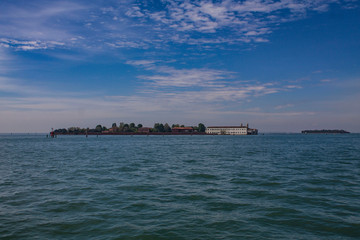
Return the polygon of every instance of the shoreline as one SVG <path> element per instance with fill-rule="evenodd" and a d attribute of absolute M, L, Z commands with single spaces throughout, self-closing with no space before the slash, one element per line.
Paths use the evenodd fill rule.
<path fill-rule="evenodd" d="M 89 135 L 93 136 L 106 135 L 215 135 L 213 134 L 209 134 L 196 132 L 190 133 L 183 133 L 165 132 L 151 132 L 147 133 L 135 132 L 120 132 L 116 133 L 82 133 L 72 134 L 68 133 L 64 134 L 60 133 L 56 133 L 53 135 L 60 135 L 58 136 L 64 135 L 62 136 L 71 135 Z"/>

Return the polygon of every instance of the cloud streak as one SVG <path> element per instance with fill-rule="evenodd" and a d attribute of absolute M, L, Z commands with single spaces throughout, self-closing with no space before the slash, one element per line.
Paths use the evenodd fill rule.
<path fill-rule="evenodd" d="M 43 87 L 30 87 L 26 85 L 24 81 L 20 81 L 13 78 L 0 77 L 0 92 L 14 93 L 14 96 L 3 98 L 2 102 L 6 107 L 6 109 L 21 110 L 52 111 L 63 111 L 71 109 L 87 109 L 89 105 L 93 109 L 106 109 L 110 112 L 114 111 L 141 112 L 151 112 L 162 111 L 162 109 L 182 109 L 183 113 L 191 106 L 195 104 L 203 109 L 214 108 L 219 110 L 225 107 L 224 103 L 240 105 L 255 98 L 286 91 L 291 91 L 295 86 L 281 85 L 274 83 L 264 83 L 240 81 L 235 79 L 232 72 L 210 69 L 179 69 L 167 66 L 163 62 L 152 60 L 139 60 L 135 61 L 128 61 L 129 64 L 137 68 L 145 69 L 145 74 L 137 76 L 141 80 L 142 86 L 137 91 L 130 95 L 126 96 L 117 95 L 113 96 L 109 95 L 104 97 L 92 97 L 93 93 L 89 92 L 85 93 L 68 92 L 49 90 Z"/>
<path fill-rule="evenodd" d="M 0 45 L 7 48 L 14 48 L 18 50 L 28 51 L 31 50 L 35 50 L 53 48 L 60 47 L 65 45 L 65 43 L 54 41 L 38 41 L 40 40 L 32 41 L 21 41 L 13 39 L 0 38 Z"/>
<path fill-rule="evenodd" d="M 61 1 L 51 2 L 39 0 L 40 1 L 28 1 L 21 5 L 9 2 L 2 3 L 0 10 L 0 26 L 2 30 L 0 34 L 0 46 L 14 48 L 23 51 L 58 48 L 79 48 L 86 49 L 93 48 L 146 49 L 163 47 L 168 44 L 204 45 L 206 46 L 222 44 L 256 43 L 269 42 L 268 36 L 282 23 L 292 21 L 306 17 L 308 12 L 326 12 L 332 4 L 337 4 L 343 7 L 356 5 L 356 2 L 343 0 L 259 0 L 235 1 L 231 0 L 211 1 L 188 0 L 184 1 L 166 0 L 160 2 L 158 8 L 152 7 L 148 1 L 111 1 L 105 6 L 101 6 L 94 2 L 90 4 L 86 1 Z"/>
<path fill-rule="evenodd" d="M 301 86 L 293 85 L 279 85 L 279 83 L 262 83 L 237 80 L 232 72 L 210 69 L 177 69 L 173 67 L 164 66 L 160 61 L 142 60 L 136 61 L 128 61 L 128 64 L 132 65 L 138 68 L 143 68 L 147 71 L 147 75 L 139 75 L 138 78 L 143 81 L 145 86 L 143 92 L 152 94 L 161 98 L 167 98 L 166 102 L 174 102 L 174 106 L 183 103 L 189 104 L 196 103 L 205 103 L 213 104 L 217 102 L 236 102 L 250 100 L 253 98 L 285 91 L 289 91 L 293 89 L 301 88 Z"/>
<path fill-rule="evenodd" d="M 238 1 L 227 0 L 221 1 L 182 1 L 168 0 L 163 2 L 163 9 L 155 11 L 150 11 L 141 4 L 132 8 L 130 17 L 141 19 L 147 18 L 156 24 L 156 29 L 166 30 L 180 35 L 175 35 L 172 40 L 182 43 L 187 42 L 195 44 L 204 44 L 222 42 L 226 42 L 230 44 L 241 42 L 268 42 L 267 36 L 276 28 L 278 24 L 306 17 L 307 12 L 311 11 L 320 12 L 326 12 L 332 3 L 338 3 L 347 5 L 348 1 L 328 0 L 317 0 L 313 1 L 305 0 L 301 1 L 295 0 L 284 0 L 280 1 L 266 0 Z M 196 32 L 203 34 L 207 37 L 198 38 Z M 191 36 L 185 35 L 191 32 Z"/>
<path fill-rule="evenodd" d="M 20 5 L 9 2 L 1 2 L 0 19 L 0 25 L 2 29 L 2 37 L 7 38 L 10 43 L 12 42 L 16 45 L 23 45 L 28 40 L 27 44 L 34 45 L 41 43 L 54 41 L 56 42 L 70 39 L 72 35 L 71 30 L 72 29 L 68 24 L 72 24 L 79 19 L 79 15 L 76 14 L 80 11 L 84 11 L 86 7 L 76 3 L 68 1 L 56 2 L 33 1 L 25 2 Z M 30 50 L 26 48 L 23 50 Z M 17 43 L 14 41 L 20 41 Z"/>

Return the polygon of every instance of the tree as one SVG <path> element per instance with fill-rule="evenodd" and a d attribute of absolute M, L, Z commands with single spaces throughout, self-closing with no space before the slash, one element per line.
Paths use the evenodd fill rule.
<path fill-rule="evenodd" d="M 171 129 L 169 125 L 167 124 L 169 123 L 165 123 L 164 128 L 164 132 L 171 132 Z"/>
<path fill-rule="evenodd" d="M 164 125 L 161 123 L 160 122 L 159 128 L 159 132 L 164 132 Z"/>
<path fill-rule="evenodd" d="M 123 125 L 122 132 L 129 132 L 130 129 L 129 124 L 127 124 L 127 123 Z"/>
<path fill-rule="evenodd" d="M 130 126 L 130 132 L 137 132 L 137 128 L 135 124 L 136 123 L 130 123 L 129 128 Z"/>
<path fill-rule="evenodd" d="M 164 125 L 161 123 L 155 123 L 154 126 L 154 132 L 164 132 Z"/>
<path fill-rule="evenodd" d="M 201 132 L 205 132 L 206 128 L 204 124 L 203 123 L 199 123 L 198 126 L 198 131 Z"/>
<path fill-rule="evenodd" d="M 114 122 L 112 125 L 112 128 L 116 128 L 117 126 L 116 122 L 115 124 Z"/>
<path fill-rule="evenodd" d="M 78 127 L 70 127 L 69 129 L 68 127 L 68 132 L 71 134 L 76 134 L 80 133 L 80 128 Z"/>
<path fill-rule="evenodd" d="M 119 131 L 122 132 L 124 128 L 124 123 L 122 122 L 120 122 L 119 127 Z"/>
<path fill-rule="evenodd" d="M 159 127 L 159 123 L 155 123 L 153 129 L 154 132 L 158 132 Z"/>
<path fill-rule="evenodd" d="M 96 132 L 101 132 L 102 130 L 102 126 L 101 125 L 97 125 L 95 129 Z"/>
<path fill-rule="evenodd" d="M 68 133 L 67 129 L 63 128 L 64 129 L 58 129 L 54 130 L 55 133 L 66 134 Z"/>
<path fill-rule="evenodd" d="M 142 124 L 138 124 L 137 127 L 138 128 L 142 128 L 144 126 Z"/>

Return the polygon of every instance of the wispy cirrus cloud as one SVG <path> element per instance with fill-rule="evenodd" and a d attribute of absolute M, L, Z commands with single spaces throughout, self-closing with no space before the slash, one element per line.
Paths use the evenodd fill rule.
<path fill-rule="evenodd" d="M 261 83 L 254 81 L 241 81 L 236 79 L 235 73 L 221 70 L 201 68 L 185 69 L 179 69 L 167 66 L 163 63 L 159 61 L 147 60 L 138 60 L 136 61 L 128 61 L 127 63 L 136 67 L 145 69 L 148 73 L 137 76 L 145 86 L 143 93 L 150 93 L 162 98 L 167 97 L 167 102 L 175 101 L 185 103 L 200 103 L 233 102 L 249 100 L 255 97 L 301 88 L 301 86 L 285 84 L 281 85 L 278 83 Z"/>
<path fill-rule="evenodd" d="M 65 43 L 54 41 L 41 41 L 37 40 L 29 41 L 21 41 L 13 39 L 0 38 L 0 45 L 7 48 L 14 48 L 20 50 L 28 51 L 29 50 L 34 50 L 43 49 L 54 48 L 65 45 Z"/>
<path fill-rule="evenodd" d="M 294 105 L 292 104 L 287 104 L 283 105 L 279 105 L 275 107 L 276 110 L 285 109 L 294 107 Z"/>
<path fill-rule="evenodd" d="M 149 1 L 136 1 L 132 0 L 112 1 L 100 5 L 100 2 L 74 1 L 58 1 L 50 2 L 42 0 L 28 1 L 20 5 L 9 1 L 0 3 L 0 26 L 2 30 L 0 36 L 3 40 L 0 46 L 15 48 L 19 50 L 33 50 L 65 47 L 90 49 L 95 48 L 102 48 L 149 49 L 153 48 L 158 49 L 173 43 L 193 45 L 210 45 L 269 42 L 268 36 L 282 23 L 292 21 L 306 17 L 309 12 L 325 12 L 334 4 L 344 7 L 356 6 L 358 2 L 346 0 L 252 0 L 240 1 L 230 0 L 210 1 L 188 0 L 184 1 L 170 0 L 163 0 L 155 5 Z"/>
<path fill-rule="evenodd" d="M 128 12 L 127 16 L 140 19 L 148 19 L 155 23 L 155 29 L 162 31 L 166 29 L 172 33 L 180 34 L 170 39 L 183 43 L 187 41 L 198 44 L 202 44 L 221 42 L 233 43 L 240 42 L 264 42 L 268 41 L 266 36 L 272 32 L 279 24 L 286 22 L 295 20 L 306 17 L 307 13 L 311 11 L 322 12 L 327 11 L 331 4 L 336 3 L 345 6 L 349 4 L 349 1 L 331 0 L 317 0 L 313 1 L 307 0 L 296 0 L 276 1 L 270 0 L 236 1 L 230 0 L 216 1 L 185 1 L 167 0 L 162 2 L 164 6 L 159 10 L 149 10 L 146 4 L 139 4 L 131 8 Z M 190 33 L 192 35 L 184 35 Z"/>
<path fill-rule="evenodd" d="M 151 112 L 162 111 L 162 109 L 179 109 L 185 113 L 189 105 L 196 104 L 202 108 L 207 109 L 222 109 L 226 107 L 226 103 L 239 105 L 259 97 L 286 91 L 290 91 L 294 89 L 294 85 L 290 85 L 274 83 L 261 83 L 254 81 L 239 81 L 234 77 L 234 73 L 220 70 L 199 68 L 187 69 L 180 69 L 173 67 L 167 66 L 166 63 L 158 60 L 137 60 L 135 61 L 127 61 L 129 65 L 145 70 L 144 74 L 137 76 L 143 86 L 137 89 L 134 93 L 126 96 L 117 95 L 113 96 L 109 95 L 104 97 L 98 94 L 95 96 L 90 92 L 86 92 L 80 93 L 64 91 L 50 91 L 44 86 L 39 86 L 30 85 L 25 81 L 8 77 L 0 77 L 0 92 L 7 93 L 11 93 L 12 95 L 2 99 L 2 103 L 6 106 L 6 110 L 20 110 L 67 111 L 80 109 L 99 108 L 107 109 L 108 112 L 128 111 L 133 113 L 138 112 Z"/>
<path fill-rule="evenodd" d="M 219 80 L 225 79 L 224 75 L 228 73 L 224 71 L 205 69 L 177 69 L 170 67 L 161 67 L 155 70 L 159 74 L 147 75 L 141 75 L 137 77 L 147 81 L 154 86 L 159 87 L 206 87 L 223 86 Z"/>
<path fill-rule="evenodd" d="M 127 61 L 127 64 L 129 64 L 139 68 L 143 68 L 152 73 L 151 74 L 145 75 L 139 75 L 138 78 L 145 81 L 145 83 L 154 87 L 175 87 L 179 88 L 196 87 L 224 87 L 225 85 L 220 81 L 230 77 L 231 73 L 226 71 L 210 69 L 179 69 L 172 67 L 164 65 L 160 62 L 152 60 L 139 60 L 137 61 Z"/>
<path fill-rule="evenodd" d="M 22 42 L 27 41 L 34 45 L 33 41 L 44 42 L 69 40 L 73 35 L 71 30 L 78 31 L 72 27 L 68 24 L 74 24 L 83 16 L 78 14 L 79 11 L 83 11 L 89 7 L 70 1 L 56 1 L 52 2 L 40 1 L 32 1 L 26 2 L 21 5 L 7 1 L 8 2 L 3 1 L 1 4 L 0 13 L 0 25 L 2 29 L 1 36 L 8 39 L 18 39 L 8 41 L 18 41 Z"/>

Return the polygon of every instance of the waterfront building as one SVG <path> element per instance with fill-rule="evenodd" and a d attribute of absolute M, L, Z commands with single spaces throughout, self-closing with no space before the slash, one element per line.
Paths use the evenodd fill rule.
<path fill-rule="evenodd" d="M 258 130 L 249 128 L 248 123 L 245 127 L 241 124 L 240 126 L 210 126 L 206 128 L 206 133 L 208 134 L 227 135 L 256 135 L 258 134 Z"/>
<path fill-rule="evenodd" d="M 138 128 L 138 132 L 141 133 L 150 133 L 151 128 L 149 127 L 140 127 L 142 128 Z"/>
<path fill-rule="evenodd" d="M 194 129 L 191 127 L 173 127 L 172 130 L 173 133 L 190 133 L 194 132 Z"/>

